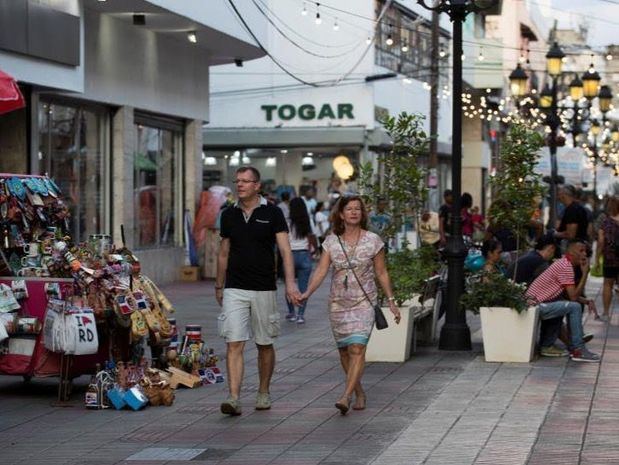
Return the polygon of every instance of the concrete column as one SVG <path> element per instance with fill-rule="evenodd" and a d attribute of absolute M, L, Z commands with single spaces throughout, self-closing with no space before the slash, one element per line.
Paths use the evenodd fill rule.
<path fill-rule="evenodd" d="M 191 219 L 195 218 L 195 215 L 202 189 L 202 159 L 201 157 L 203 149 L 202 126 L 203 120 L 192 120 L 187 124 L 185 130 L 184 159 L 184 197 L 184 208 L 189 210 Z"/>
<path fill-rule="evenodd" d="M 26 124 L 27 114 L 26 109 L 19 109 L 5 114 L 0 117 L 0 172 L 26 174 L 28 169 L 27 136 Z"/>
<path fill-rule="evenodd" d="M 112 233 L 115 244 L 122 245 L 120 226 L 124 224 L 126 247 L 133 248 L 135 235 L 134 206 L 134 161 L 137 148 L 137 136 L 134 121 L 134 108 L 125 106 L 119 109 L 115 114 L 112 120 L 112 132 L 113 136 L 112 155 Z"/>

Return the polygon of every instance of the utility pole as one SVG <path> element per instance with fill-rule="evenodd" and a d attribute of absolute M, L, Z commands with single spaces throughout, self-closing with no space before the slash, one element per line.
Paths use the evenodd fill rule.
<path fill-rule="evenodd" d="M 445 186 L 439 186 L 438 179 L 438 122 L 439 100 L 438 96 L 439 88 L 439 11 L 432 11 L 431 36 L 431 70 L 430 83 L 431 87 L 430 94 L 430 134 L 429 161 L 428 165 L 429 169 L 428 185 L 429 189 L 429 209 L 432 211 L 438 211 L 440 204 L 440 189 Z"/>

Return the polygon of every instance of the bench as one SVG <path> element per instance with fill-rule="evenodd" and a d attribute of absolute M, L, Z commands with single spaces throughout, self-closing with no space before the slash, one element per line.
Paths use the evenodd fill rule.
<path fill-rule="evenodd" d="M 396 325 L 392 314 L 386 307 L 383 310 L 390 327 L 382 331 L 374 330 L 371 334 L 366 351 L 366 362 L 405 362 L 416 349 L 417 340 L 430 343 L 433 339 L 436 295 L 440 281 L 438 276 L 427 280 L 421 295 L 413 296 L 412 300 L 406 303 L 401 307 L 402 319 L 399 325 Z"/>
<path fill-rule="evenodd" d="M 411 311 L 411 317 L 413 324 L 411 350 L 411 356 L 416 350 L 418 341 L 426 345 L 433 344 L 435 337 L 435 330 L 438 318 L 438 314 L 440 306 L 439 292 L 440 276 L 437 275 L 427 279 L 423 290 L 421 294 L 418 298 L 418 302 L 413 304 Z"/>

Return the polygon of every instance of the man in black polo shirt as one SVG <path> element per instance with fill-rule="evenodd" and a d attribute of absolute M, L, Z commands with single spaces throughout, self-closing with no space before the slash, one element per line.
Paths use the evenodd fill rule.
<path fill-rule="evenodd" d="M 576 199 L 576 191 L 574 187 L 570 185 L 565 185 L 559 190 L 558 197 L 559 201 L 566 207 L 558 229 L 555 235 L 558 239 L 565 240 L 579 240 L 588 243 L 588 226 L 589 222 L 587 210 Z"/>
<path fill-rule="evenodd" d="M 245 342 L 253 336 L 258 350 L 259 386 L 256 402 L 256 410 L 265 410 L 271 407 L 269 388 L 275 362 L 274 339 L 279 333 L 280 326 L 279 313 L 276 302 L 275 247 L 276 243 L 283 258 L 287 298 L 294 302 L 300 295 L 294 280 L 294 265 L 288 238 L 288 229 L 282 210 L 268 203 L 260 194 L 260 173 L 254 167 L 241 167 L 236 171 L 235 180 L 238 202 L 222 212 L 220 233 L 222 240 L 219 249 L 215 294 L 222 311 L 218 318 L 218 330 L 220 335 L 226 339 L 229 398 L 221 404 L 222 414 L 239 415 L 243 412 L 239 400 L 244 368 L 243 354 Z"/>

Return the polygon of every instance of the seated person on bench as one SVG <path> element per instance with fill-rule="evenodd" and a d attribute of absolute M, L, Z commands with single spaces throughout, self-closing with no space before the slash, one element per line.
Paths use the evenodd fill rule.
<path fill-rule="evenodd" d="M 578 299 L 585 285 L 589 270 L 588 262 L 584 258 L 586 254 L 586 245 L 579 241 L 570 241 L 566 253 L 561 259 L 557 260 L 532 282 L 527 291 L 527 295 L 533 304 L 539 305 L 539 312 L 541 320 L 547 320 L 567 315 L 570 329 L 570 342 L 569 347 L 571 360 L 582 362 L 599 362 L 600 357 L 586 348 L 583 341 L 582 312 Z M 543 334 L 540 344 L 542 352 L 548 352 L 559 335 L 555 332 Z M 574 266 L 581 266 L 582 276 L 578 283 L 575 283 Z M 564 291 L 569 300 L 565 300 Z"/>

